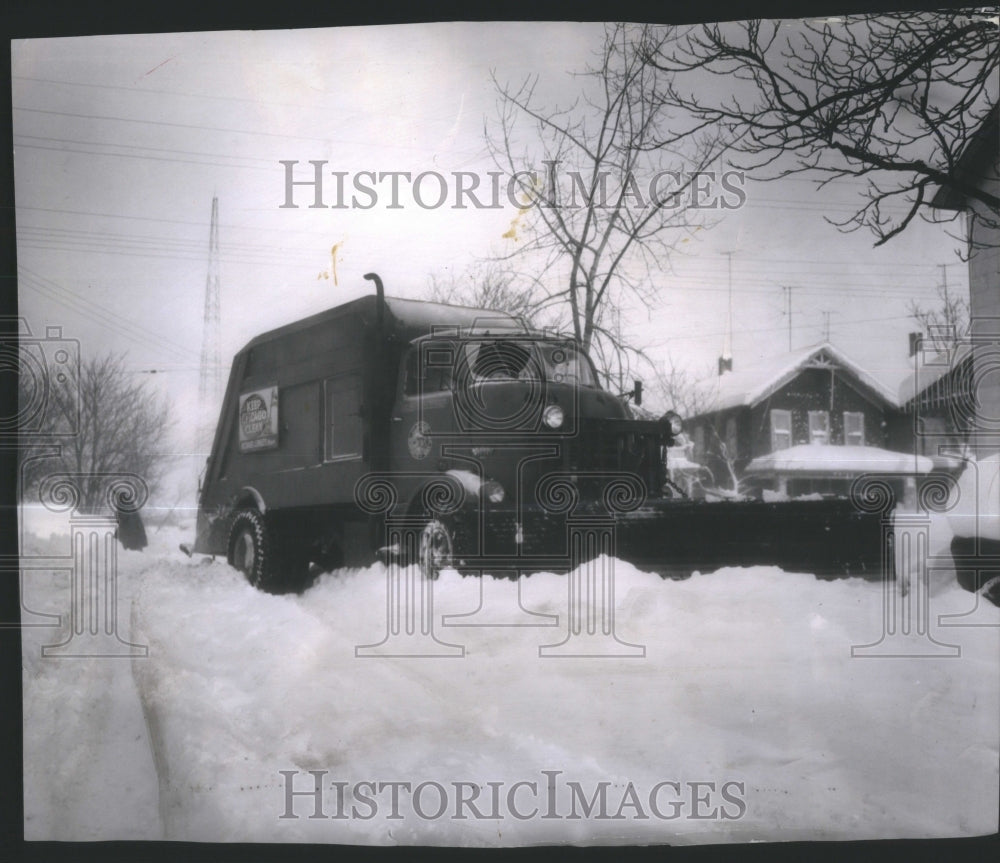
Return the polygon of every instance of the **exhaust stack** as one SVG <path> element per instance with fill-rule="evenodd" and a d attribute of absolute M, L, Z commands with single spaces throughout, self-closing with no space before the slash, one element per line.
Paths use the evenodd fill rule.
<path fill-rule="evenodd" d="M 377 311 L 376 324 L 381 337 L 383 330 L 385 299 L 383 283 L 380 277 L 373 271 L 363 276 L 364 279 L 374 281 L 376 289 L 377 305 Z"/>

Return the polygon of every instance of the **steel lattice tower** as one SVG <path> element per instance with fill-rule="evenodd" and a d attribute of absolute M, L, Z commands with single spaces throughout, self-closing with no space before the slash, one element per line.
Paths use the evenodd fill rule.
<path fill-rule="evenodd" d="M 221 358 L 220 269 L 219 250 L 218 199 L 215 195 L 212 201 L 207 280 L 205 290 L 203 328 L 200 364 L 199 393 L 198 397 L 199 423 L 197 447 L 200 453 L 207 454 L 211 447 L 211 436 L 222 395 Z"/>

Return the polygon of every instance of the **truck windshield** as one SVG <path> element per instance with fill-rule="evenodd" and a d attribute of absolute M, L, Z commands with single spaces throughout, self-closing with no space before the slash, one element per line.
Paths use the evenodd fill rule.
<path fill-rule="evenodd" d="M 431 342 L 412 349 L 406 358 L 404 392 L 407 396 L 452 390 L 454 381 L 470 383 L 492 380 L 519 380 L 532 381 L 541 378 L 550 382 L 577 386 L 598 387 L 589 359 L 570 342 L 494 338 L 486 340 L 464 340 L 460 342 Z"/>
<path fill-rule="evenodd" d="M 537 380 L 540 376 L 550 382 L 593 387 L 597 385 L 588 359 L 570 343 L 560 342 L 521 341 L 497 339 L 498 340 L 467 342 L 464 347 L 466 360 L 473 381 L 492 380 Z"/>

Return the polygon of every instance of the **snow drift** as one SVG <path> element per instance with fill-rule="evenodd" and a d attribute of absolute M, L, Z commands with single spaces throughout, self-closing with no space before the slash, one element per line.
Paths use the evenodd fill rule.
<path fill-rule="evenodd" d="M 851 647 L 879 640 L 883 614 L 881 585 L 858 580 L 826 581 L 771 568 L 731 569 L 674 582 L 616 563 L 615 631 L 621 642 L 645 648 L 633 657 L 541 657 L 538 648 L 566 639 L 567 577 L 541 573 L 517 582 L 444 573 L 434 586 L 434 627 L 439 640 L 463 646 L 465 655 L 442 658 L 357 657 L 356 646 L 379 642 L 386 632 L 386 584 L 382 567 L 325 574 L 301 597 L 258 593 L 226 564 L 189 561 L 170 551 L 178 534 L 150 533 L 150 550 L 120 556 L 122 619 L 131 640 L 149 646 L 146 659 L 54 661 L 37 656 L 38 642 L 56 640 L 51 630 L 31 630 L 24 645 L 26 832 L 30 838 L 164 838 L 178 840 L 388 844 L 511 845 L 547 842 L 697 843 L 766 840 L 957 836 L 993 832 L 998 802 L 1000 615 L 993 606 L 977 610 L 977 627 L 939 628 L 934 635 L 961 648 L 953 659 L 851 657 Z M 501 818 L 457 817 L 455 782 L 480 789 L 479 811 L 488 810 L 490 788 L 501 788 Z M 364 782 L 428 784 L 423 802 L 401 790 L 395 818 L 388 790 L 375 794 L 377 812 L 370 818 L 359 789 Z M 970 612 L 978 600 L 952 583 L 942 580 L 933 592 L 933 615 Z M 543 626 L 452 626 L 481 604 L 495 611 L 528 610 L 517 621 Z M 35 611 L 65 612 L 65 583 L 26 584 L 25 597 Z M 572 784 L 589 799 L 603 788 L 609 803 L 585 816 Z M 314 819 L 314 797 L 286 793 L 312 789 L 314 774 L 321 777 L 322 817 Z M 517 806 L 536 815 L 520 819 L 506 808 L 506 795 L 516 782 L 539 787 L 518 786 Z M 553 818 L 544 818 L 548 777 L 558 786 Z M 660 787 L 660 810 L 678 817 L 662 818 L 649 810 L 650 791 Z M 447 791 L 447 811 L 433 818 L 437 805 L 435 783 Z M 724 783 L 743 807 L 719 796 Z M 638 805 L 620 805 L 633 788 Z M 349 817 L 335 818 L 341 801 Z"/>

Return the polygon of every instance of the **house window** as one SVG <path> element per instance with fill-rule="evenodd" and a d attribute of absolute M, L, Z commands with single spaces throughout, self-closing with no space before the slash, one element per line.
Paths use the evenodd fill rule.
<path fill-rule="evenodd" d="M 737 425 L 735 417 L 729 417 L 726 422 L 725 433 L 726 457 L 735 460 L 738 456 L 738 444 Z"/>
<path fill-rule="evenodd" d="M 861 412 L 844 412 L 843 416 L 844 424 L 844 442 L 846 445 L 865 446 L 864 423 L 864 414 Z"/>
<path fill-rule="evenodd" d="M 787 410 L 770 410 L 771 437 L 771 451 L 776 451 L 791 447 L 791 412 Z"/>
<path fill-rule="evenodd" d="M 361 397 L 361 388 L 359 376 L 348 374 L 325 380 L 325 435 L 324 456 L 326 461 L 360 456 L 362 447 Z"/>
<path fill-rule="evenodd" d="M 808 411 L 809 427 L 809 439 L 811 444 L 827 444 L 829 441 L 829 415 L 827 411 Z"/>

